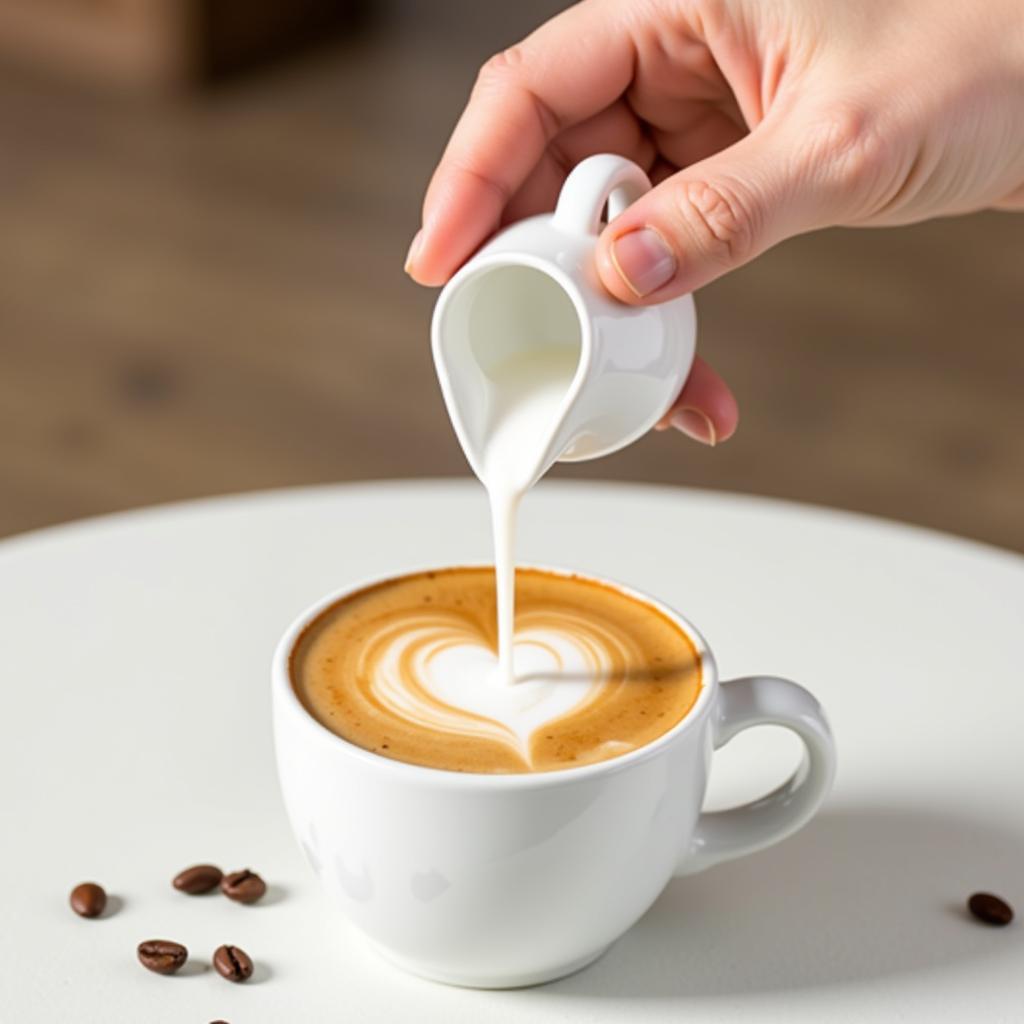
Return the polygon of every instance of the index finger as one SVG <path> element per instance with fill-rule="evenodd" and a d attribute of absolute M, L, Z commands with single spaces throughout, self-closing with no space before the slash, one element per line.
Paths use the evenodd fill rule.
<path fill-rule="evenodd" d="M 587 119 L 610 105 L 625 91 L 633 77 L 634 47 L 618 5 L 594 1 L 577 5 L 551 19 L 519 44 L 488 61 L 481 70 L 469 100 L 430 183 L 423 207 L 423 226 L 410 253 L 407 269 L 420 284 L 443 284 L 464 260 L 499 226 L 502 210 L 538 163 L 551 140 L 563 129 Z"/>

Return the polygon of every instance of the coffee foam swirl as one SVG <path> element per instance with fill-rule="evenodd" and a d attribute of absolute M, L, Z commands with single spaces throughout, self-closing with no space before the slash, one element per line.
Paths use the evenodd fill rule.
<path fill-rule="evenodd" d="M 341 601 L 303 636 L 293 657 L 293 675 L 300 698 L 324 725 L 358 745 L 399 760 L 458 770 L 513 772 L 549 770 L 603 760 L 638 748 L 673 726 L 691 706 L 700 688 L 699 660 L 689 638 L 662 613 L 611 588 L 575 578 L 530 571 L 518 573 L 514 654 L 515 682 L 509 685 L 499 673 L 494 630 L 494 575 L 486 570 L 467 569 L 405 578 Z"/>
<path fill-rule="evenodd" d="M 562 611 L 524 613 L 518 620 L 514 645 L 515 683 L 510 687 L 499 677 L 497 657 L 485 638 L 461 616 L 412 614 L 406 619 L 387 623 L 363 653 L 358 672 L 367 683 L 369 692 L 383 709 L 417 727 L 506 744 L 527 764 L 531 764 L 531 738 L 538 728 L 610 696 L 615 684 L 608 684 L 632 660 L 628 637 L 580 615 Z M 632 748 L 630 744 L 619 743 L 618 753 Z"/>

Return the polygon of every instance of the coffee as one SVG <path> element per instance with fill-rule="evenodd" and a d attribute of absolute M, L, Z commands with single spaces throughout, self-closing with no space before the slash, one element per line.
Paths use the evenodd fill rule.
<path fill-rule="evenodd" d="M 216 971 L 225 979 L 236 983 L 241 983 L 247 980 L 252 976 L 254 969 L 253 961 L 246 952 L 237 946 L 227 945 L 222 945 L 215 950 L 213 957 L 213 965 Z"/>
<path fill-rule="evenodd" d="M 574 767 L 619 756 L 652 742 L 682 720 L 698 698 L 702 684 L 700 655 L 688 634 L 658 607 L 595 580 L 523 568 L 515 574 L 515 685 L 505 683 L 498 668 L 495 577 L 492 568 L 459 568 L 411 575 L 379 583 L 345 597 L 318 616 L 299 638 L 289 659 L 292 684 L 302 703 L 321 724 L 355 745 L 396 760 L 447 770 L 498 773 L 539 772 Z"/>
<path fill-rule="evenodd" d="M 208 893 L 219 887 L 223 878 L 223 873 L 218 866 L 207 864 L 198 864 L 185 869 L 175 876 L 172 882 L 175 889 L 190 895 L 200 895 Z"/>
<path fill-rule="evenodd" d="M 95 918 L 102 914 L 107 904 L 107 895 L 104 889 L 98 884 L 89 882 L 77 885 L 70 894 L 70 904 L 75 913 L 84 918 Z"/>
<path fill-rule="evenodd" d="M 252 904 L 259 900 L 266 894 L 267 886 L 261 876 L 247 868 L 240 871 L 230 873 L 223 876 L 220 882 L 221 892 L 230 899 L 245 904 Z"/>
<path fill-rule="evenodd" d="M 183 967 L 188 958 L 188 951 L 185 946 L 173 941 L 156 939 L 141 942 L 137 947 L 137 957 L 140 963 L 149 970 L 159 974 L 167 975 L 174 974 Z"/>

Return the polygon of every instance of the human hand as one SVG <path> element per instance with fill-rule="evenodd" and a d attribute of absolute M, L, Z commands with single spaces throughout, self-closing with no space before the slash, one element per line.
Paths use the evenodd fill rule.
<path fill-rule="evenodd" d="M 427 191 L 422 228 L 411 245 L 407 269 L 420 284 L 441 285 L 500 225 L 552 209 L 565 175 L 582 158 L 605 150 L 627 156 L 648 170 L 656 186 L 604 229 L 597 250 L 598 270 L 607 289 L 624 303 L 644 306 L 694 290 L 793 235 L 831 225 L 884 226 L 992 207 L 1024 209 L 1024 23 L 1019 0 L 988 0 L 982 5 L 936 0 L 786 0 L 584 0 L 485 64 Z M 700 359 L 663 427 L 670 424 L 708 444 L 730 437 L 739 417 L 728 385 Z"/>

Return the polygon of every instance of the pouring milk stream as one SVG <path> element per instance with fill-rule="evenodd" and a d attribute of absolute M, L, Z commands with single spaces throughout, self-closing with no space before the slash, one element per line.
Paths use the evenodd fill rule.
<path fill-rule="evenodd" d="M 634 308 L 622 305 L 604 290 L 594 267 L 594 253 L 606 202 L 610 220 L 651 186 L 641 168 L 619 156 L 597 155 L 582 162 L 567 176 L 554 213 L 530 218 L 504 229 L 476 254 L 441 291 L 433 315 L 432 340 L 435 363 L 449 415 L 470 466 L 486 488 L 491 510 L 496 579 L 500 682 L 514 684 L 515 535 L 518 507 L 524 495 L 555 462 L 597 458 L 628 445 L 648 431 L 668 410 L 685 383 L 693 360 L 696 329 L 694 303 L 688 294 L 656 307 Z"/>

